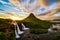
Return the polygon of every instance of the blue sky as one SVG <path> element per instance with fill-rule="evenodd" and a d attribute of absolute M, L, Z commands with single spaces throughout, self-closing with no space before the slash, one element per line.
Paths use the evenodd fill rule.
<path fill-rule="evenodd" d="M 49 4 L 55 3 L 60 1 L 60 0 L 48 0 L 49 2 Z"/>
<path fill-rule="evenodd" d="M 29 13 L 24 13 L 24 12 L 23 10 L 22 7 L 18 7 L 10 2 L 9 0 L 0 0 L 0 9 L 2 9 L 2 10 L 0 10 L 0 12 L 2 12 L 2 10 L 4 10 L 3 12 L 5 16 L 6 12 L 9 12 L 14 14 L 17 14 L 17 15 L 28 16 L 29 15 Z M 48 0 L 48 4 L 49 4 L 49 6 L 47 6 L 50 9 L 48 11 L 50 11 L 53 10 L 57 8 L 57 3 L 59 0 Z M 44 13 L 47 12 L 47 11 L 45 7 L 41 7 L 41 5 L 40 5 L 40 8 L 37 10 L 36 11 L 33 11 L 34 14 L 41 14 L 41 13 Z M 26 5 L 27 1 L 29 4 L 33 4 L 36 0 L 29 0 L 29 1 L 28 0 L 25 1 L 25 0 L 19 0 L 19 2 L 21 2 L 22 4 Z M 32 6 L 30 8 L 28 6 L 25 6 L 28 7 L 28 10 L 31 9 Z M 38 1 L 38 0 L 37 0 Z M 0 14 L 1 14 L 1 13 Z"/>

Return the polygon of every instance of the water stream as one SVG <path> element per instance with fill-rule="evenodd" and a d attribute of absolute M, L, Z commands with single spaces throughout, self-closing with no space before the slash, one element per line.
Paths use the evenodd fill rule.
<path fill-rule="evenodd" d="M 29 28 L 25 27 L 26 26 L 22 23 L 21 23 L 23 31 L 24 30 L 29 30 Z"/>
<path fill-rule="evenodd" d="M 13 22 L 12 24 L 14 25 L 15 29 L 15 34 L 16 38 L 20 38 L 20 36 L 18 36 L 24 33 L 24 32 L 20 30 L 19 26 L 18 26 L 17 22 Z"/>

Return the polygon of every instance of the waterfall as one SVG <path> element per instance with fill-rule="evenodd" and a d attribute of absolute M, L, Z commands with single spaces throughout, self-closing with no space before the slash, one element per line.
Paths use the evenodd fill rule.
<path fill-rule="evenodd" d="M 18 34 L 23 34 L 24 32 L 20 30 L 18 24 L 17 27 Z"/>
<path fill-rule="evenodd" d="M 50 32 L 57 32 L 57 30 L 54 30 L 50 28 L 47 30 Z"/>
<path fill-rule="evenodd" d="M 55 31 L 54 31 L 51 27 L 50 29 L 49 27 L 48 32 L 57 32 Z"/>
<path fill-rule="evenodd" d="M 21 23 L 23 31 L 24 30 L 29 30 L 29 28 L 26 28 L 24 24 L 22 23 Z"/>
<path fill-rule="evenodd" d="M 49 32 L 53 32 L 53 31 L 50 27 L 48 30 Z"/>
<path fill-rule="evenodd" d="M 21 25 L 24 27 L 22 28 L 26 28 L 24 24 L 22 22 Z"/>
<path fill-rule="evenodd" d="M 16 22 L 12 22 L 13 26 L 14 24 L 15 30 L 15 34 L 17 39 L 20 38 L 19 34 L 23 34 L 23 31 L 20 30 L 18 24 Z"/>
<path fill-rule="evenodd" d="M 20 37 L 17 32 L 16 27 L 15 25 L 15 34 L 16 38 L 20 38 Z"/>

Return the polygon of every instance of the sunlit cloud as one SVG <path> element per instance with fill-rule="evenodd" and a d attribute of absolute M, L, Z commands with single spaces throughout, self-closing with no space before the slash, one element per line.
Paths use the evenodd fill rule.
<path fill-rule="evenodd" d="M 54 10 L 58 8 L 57 3 L 58 2 L 54 3 L 53 3 L 49 5 L 48 6 L 48 1 L 46 0 L 7 0 L 10 2 L 8 2 L 1 0 L 0 1 L 0 5 L 1 3 L 0 8 L 1 9 L 3 10 L 1 11 L 0 10 L 0 15 L 4 14 L 3 17 L 4 15 L 8 16 L 6 15 L 10 16 L 11 15 L 12 16 L 11 14 L 15 14 L 13 16 L 19 16 L 19 17 L 22 16 L 26 18 L 27 17 L 31 14 L 29 13 L 32 13 L 36 15 L 37 13 L 37 15 L 47 13 Z M 4 9 L 4 12 L 1 12 L 3 11 Z M 10 13 L 10 14 L 6 14 L 9 13 Z"/>
<path fill-rule="evenodd" d="M 38 0 L 41 6 L 44 7 L 48 6 L 48 4 L 47 0 Z"/>
<path fill-rule="evenodd" d="M 58 8 L 58 7 L 57 3 L 54 3 L 48 6 L 49 10 L 53 10 Z"/>
<path fill-rule="evenodd" d="M 52 16 L 60 16 L 60 12 L 57 13 Z"/>
<path fill-rule="evenodd" d="M 38 10 L 33 13 L 39 15 L 40 14 L 49 13 L 49 12 L 54 10 L 58 8 L 57 3 L 53 3 L 53 4 L 46 7 L 40 7 L 39 10 Z"/>
<path fill-rule="evenodd" d="M 33 12 L 31 11 L 35 10 L 36 7 L 36 9 L 39 8 L 35 6 L 37 6 L 37 1 L 35 0 L 34 4 L 30 4 L 29 2 L 30 0 L 27 1 L 27 0 L 24 2 L 22 2 L 22 3 L 17 0 L 13 1 L 15 0 L 10 0 L 10 2 L 14 4 L 16 6 L 20 8 L 21 6 L 23 10 L 27 12 Z M 18 4 L 18 5 L 17 6 L 17 4 Z M 25 6 L 25 4 L 26 4 L 26 5 Z M 33 6 L 35 7 L 32 7 Z"/>
<path fill-rule="evenodd" d="M 21 7 L 18 8 L 11 3 L 6 3 L 6 4 L 4 4 L 2 3 L 5 7 L 9 8 L 7 10 L 9 9 L 10 11 L 14 11 L 14 13 L 17 12 L 18 14 L 19 12 L 23 12 L 22 8 Z M 20 8 L 20 9 L 19 9 Z M 15 10 L 15 11 L 14 11 Z"/>
<path fill-rule="evenodd" d="M 18 0 L 8 0 L 18 8 L 22 7 L 21 6 L 21 5 Z"/>
<path fill-rule="evenodd" d="M 2 3 L 2 7 L 0 4 L 1 7 L 0 8 L 1 10 L 2 8 L 2 11 L 0 10 L 0 16 L 1 14 L 0 18 L 5 18 L 9 19 L 7 18 L 12 19 L 8 17 L 12 16 L 16 17 L 14 16 L 21 17 L 21 19 L 23 19 L 27 17 L 28 15 L 29 17 L 29 14 L 18 8 L 11 3 L 10 2 L 8 3 L 1 0 L 0 2 L 1 4 Z M 3 11 L 3 10 L 4 10 L 5 11 Z M 10 13 L 10 14 L 9 15 L 9 13 Z M 23 14 L 24 14 L 24 15 L 23 16 Z M 2 2 L 1 2 L 1 1 L 2 1 Z"/>

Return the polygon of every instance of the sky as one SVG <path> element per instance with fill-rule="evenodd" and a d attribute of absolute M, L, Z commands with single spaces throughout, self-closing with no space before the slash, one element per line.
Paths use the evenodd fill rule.
<path fill-rule="evenodd" d="M 53 11 L 51 10 L 57 9 L 58 5 L 57 7 L 57 2 L 60 0 L 48 0 L 47 4 L 48 2 L 48 6 L 43 6 L 39 4 L 41 3 L 37 2 L 42 0 L 19 0 L 15 2 L 16 1 L 8 0 L 0 0 L 0 15 L 2 16 L 9 16 L 11 14 L 5 14 L 8 13 L 12 13 L 17 15 L 26 17 L 29 16 L 30 13 L 28 13 L 32 11 L 35 15 L 38 14 L 42 14 L 46 12 Z M 25 12 L 25 10 L 26 10 L 26 11 Z M 2 15 L 2 14 L 3 14 L 4 15 Z"/>

